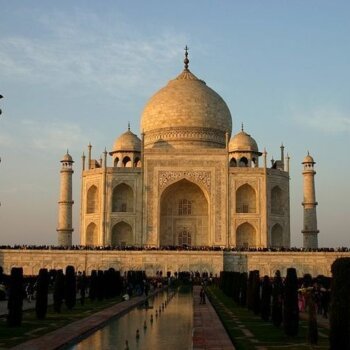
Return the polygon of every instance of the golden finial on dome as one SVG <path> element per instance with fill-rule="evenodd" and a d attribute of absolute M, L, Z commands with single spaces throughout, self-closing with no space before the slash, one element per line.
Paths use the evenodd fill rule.
<path fill-rule="evenodd" d="M 241 126 L 241 131 L 244 132 L 244 125 L 242 121 Z"/>
<path fill-rule="evenodd" d="M 130 131 L 130 121 L 128 121 L 128 131 Z"/>
<path fill-rule="evenodd" d="M 185 54 L 184 65 L 185 70 L 188 70 L 189 61 L 188 56 L 188 51 L 189 49 L 187 45 L 186 45 L 185 49 L 183 50 L 185 50 Z"/>

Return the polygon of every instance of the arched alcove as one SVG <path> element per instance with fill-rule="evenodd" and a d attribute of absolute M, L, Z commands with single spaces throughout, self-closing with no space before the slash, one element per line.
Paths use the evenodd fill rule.
<path fill-rule="evenodd" d="M 86 230 L 85 245 L 88 246 L 96 246 L 98 243 L 98 232 L 97 227 L 95 223 L 91 223 L 87 226 Z"/>
<path fill-rule="evenodd" d="M 236 212 L 239 213 L 256 213 L 256 194 L 254 189 L 250 185 L 246 184 L 240 186 L 236 192 Z"/>
<path fill-rule="evenodd" d="M 139 157 L 136 157 L 134 161 L 134 167 L 141 167 L 141 161 Z"/>
<path fill-rule="evenodd" d="M 123 221 L 121 221 L 113 226 L 111 240 L 111 245 L 114 246 L 120 246 L 131 245 L 135 243 L 133 238 L 133 234 L 132 227 L 127 223 Z"/>
<path fill-rule="evenodd" d="M 126 156 L 123 158 L 123 163 L 124 167 L 132 167 L 132 165 L 133 165 L 131 160 L 130 157 Z"/>
<path fill-rule="evenodd" d="M 237 167 L 237 162 L 235 158 L 233 156 L 230 161 L 230 167 Z"/>
<path fill-rule="evenodd" d="M 246 222 L 237 227 L 236 234 L 236 246 L 242 248 L 256 247 L 256 231 L 254 227 L 250 224 Z"/>
<path fill-rule="evenodd" d="M 284 215 L 283 198 L 283 192 L 279 186 L 276 186 L 272 188 L 271 193 L 271 213 L 274 214 Z"/>
<path fill-rule="evenodd" d="M 277 224 L 274 225 L 271 230 L 271 247 L 278 248 L 283 246 L 283 229 L 281 225 L 277 223 Z"/>
<path fill-rule="evenodd" d="M 118 167 L 119 163 L 118 165 L 119 161 L 119 159 L 117 156 L 114 160 L 114 164 L 113 162 L 114 166 L 114 167 Z"/>
<path fill-rule="evenodd" d="M 89 189 L 87 193 L 87 199 L 86 212 L 87 214 L 94 213 L 98 212 L 98 190 L 96 186 L 94 185 L 92 185 Z"/>
<path fill-rule="evenodd" d="M 112 198 L 112 211 L 115 212 L 133 212 L 134 210 L 134 196 L 132 188 L 128 185 L 124 183 L 123 183 L 116 186 L 113 191 Z"/>
<path fill-rule="evenodd" d="M 242 157 L 241 159 L 240 157 L 239 163 L 239 167 L 247 167 L 248 165 L 248 159 L 246 157 Z"/>
<path fill-rule="evenodd" d="M 169 186 L 162 194 L 160 200 L 160 236 L 159 238 L 160 246 L 177 245 L 185 245 L 205 246 L 209 245 L 209 218 L 208 211 L 209 209 L 208 202 L 202 189 L 197 185 L 185 179 L 183 179 Z"/>

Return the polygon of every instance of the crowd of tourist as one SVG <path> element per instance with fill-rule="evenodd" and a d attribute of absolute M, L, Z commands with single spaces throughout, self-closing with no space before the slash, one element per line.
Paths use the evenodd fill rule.
<path fill-rule="evenodd" d="M 68 247 L 52 245 L 0 245 L 0 250 L 72 250 L 107 251 L 165 251 L 216 251 L 239 252 L 350 252 L 350 247 L 326 248 L 328 247 L 320 248 L 308 248 L 292 247 L 288 248 L 280 247 L 258 248 L 248 247 L 232 247 L 210 246 L 192 246 L 184 245 L 180 246 L 170 245 L 158 247 L 129 245 L 117 246 L 108 245 L 104 246 L 96 246 L 74 245 Z"/>

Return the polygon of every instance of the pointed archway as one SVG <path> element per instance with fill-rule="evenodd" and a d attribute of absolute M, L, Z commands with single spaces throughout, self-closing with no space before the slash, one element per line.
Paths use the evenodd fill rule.
<path fill-rule="evenodd" d="M 123 246 L 130 245 L 134 244 L 133 237 L 132 227 L 127 223 L 123 221 L 121 221 L 114 225 L 112 230 L 111 243 L 112 246 Z"/>
<path fill-rule="evenodd" d="M 281 225 L 277 223 L 277 224 L 274 225 L 271 230 L 271 247 L 275 248 L 279 248 L 283 246 L 283 229 Z"/>
<path fill-rule="evenodd" d="M 87 246 L 96 246 L 98 243 L 98 231 L 97 227 L 95 223 L 91 222 L 87 227 L 86 229 L 85 244 Z"/>
<path fill-rule="evenodd" d="M 183 179 L 169 186 L 162 194 L 160 200 L 160 227 L 159 242 L 160 246 L 176 246 L 180 245 L 195 246 L 206 246 L 210 244 L 209 233 L 209 209 L 208 202 L 202 189 L 197 185 L 185 179 Z"/>
<path fill-rule="evenodd" d="M 246 222 L 237 227 L 236 234 L 236 246 L 242 248 L 256 247 L 256 230 L 250 223 Z"/>

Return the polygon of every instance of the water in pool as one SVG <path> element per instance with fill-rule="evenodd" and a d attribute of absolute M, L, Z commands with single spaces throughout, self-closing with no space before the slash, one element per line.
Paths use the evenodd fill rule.
<path fill-rule="evenodd" d="M 77 344 L 66 348 L 72 350 L 100 350 L 117 349 L 123 350 L 127 349 L 126 341 L 128 341 L 128 350 L 183 350 L 192 349 L 192 334 L 193 316 L 192 293 L 183 293 L 161 292 L 155 297 L 149 299 L 149 308 L 141 307 L 132 309 L 131 311 L 119 318 L 113 319 L 105 326 Z"/>

